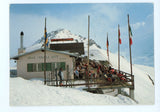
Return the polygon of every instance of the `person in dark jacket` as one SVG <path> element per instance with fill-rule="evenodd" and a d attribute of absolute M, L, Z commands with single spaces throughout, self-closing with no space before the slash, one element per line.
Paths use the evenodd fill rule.
<path fill-rule="evenodd" d="M 59 84 L 62 85 L 63 85 L 62 82 L 63 75 L 62 77 L 63 74 L 62 69 L 63 68 L 60 68 L 58 74 L 60 80 Z"/>

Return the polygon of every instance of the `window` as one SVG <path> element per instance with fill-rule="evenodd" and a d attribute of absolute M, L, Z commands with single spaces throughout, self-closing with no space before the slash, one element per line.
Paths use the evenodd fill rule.
<path fill-rule="evenodd" d="M 51 71 L 51 63 L 46 63 L 46 71 Z"/>
<path fill-rule="evenodd" d="M 65 62 L 60 62 L 60 68 L 61 66 L 64 71 L 65 69 Z"/>
<path fill-rule="evenodd" d="M 27 65 L 27 72 L 36 72 L 37 71 L 37 67 L 36 64 L 30 63 L 28 64 Z"/>
<path fill-rule="evenodd" d="M 27 72 L 32 72 L 33 70 L 33 64 L 27 64 Z"/>
<path fill-rule="evenodd" d="M 44 71 L 44 63 L 39 63 L 38 66 L 38 70 L 39 72 Z M 51 63 L 46 63 L 46 71 L 51 71 Z"/>
<path fill-rule="evenodd" d="M 34 63 L 30 63 L 28 64 L 27 65 L 27 72 L 38 72 L 36 71 L 40 72 L 44 71 L 44 63 L 40 63 L 36 64 Z M 57 63 L 54 62 L 52 63 L 46 63 L 46 71 L 54 71 L 56 67 L 58 70 L 61 68 L 64 70 L 65 70 L 65 62 L 55 62 Z"/>
<path fill-rule="evenodd" d="M 57 62 L 57 69 L 59 70 L 61 67 L 64 71 L 65 69 L 65 62 Z"/>

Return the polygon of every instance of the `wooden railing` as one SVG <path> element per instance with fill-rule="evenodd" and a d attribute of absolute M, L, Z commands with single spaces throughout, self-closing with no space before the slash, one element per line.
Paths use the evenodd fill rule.
<path fill-rule="evenodd" d="M 55 75 L 52 71 L 49 75 L 48 73 L 47 81 L 47 85 L 52 86 L 60 86 L 65 87 L 70 86 L 68 87 L 79 86 L 97 85 L 98 87 L 103 86 L 111 86 L 109 87 L 116 86 L 125 87 L 134 88 L 134 75 L 132 75 L 128 73 L 121 71 L 115 70 L 116 72 L 116 74 L 111 74 L 113 75 L 117 75 L 116 77 L 109 77 L 107 78 L 103 76 L 105 75 L 102 75 L 102 77 L 95 78 L 91 78 L 90 76 L 89 80 L 89 84 L 87 81 L 89 79 L 84 78 L 80 79 L 68 79 L 62 80 L 63 85 L 61 85 L 59 84 L 60 80 L 59 80 L 57 75 L 57 79 L 56 77 L 56 73 Z M 118 76 L 118 75 L 119 72 L 122 76 Z M 108 79 L 110 78 L 110 80 Z"/>

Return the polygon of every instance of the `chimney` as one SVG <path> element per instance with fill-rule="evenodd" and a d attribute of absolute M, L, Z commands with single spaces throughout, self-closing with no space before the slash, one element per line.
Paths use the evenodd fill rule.
<path fill-rule="evenodd" d="M 24 53 L 25 52 L 25 48 L 23 46 L 23 38 L 24 34 L 22 30 L 21 32 L 20 35 L 20 48 L 18 50 L 18 54 Z"/>
<path fill-rule="evenodd" d="M 23 49 L 23 34 L 24 36 L 23 30 L 20 34 L 20 39 L 21 37 L 20 44 L 20 48 Z"/>

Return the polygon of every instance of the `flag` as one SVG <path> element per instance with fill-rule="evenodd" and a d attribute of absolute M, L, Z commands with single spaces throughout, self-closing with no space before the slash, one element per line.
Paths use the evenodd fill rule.
<path fill-rule="evenodd" d="M 44 32 L 45 44 L 48 48 L 49 41 L 48 40 L 46 27 L 46 17 L 45 19 L 45 30 L 44 28 L 45 31 Z"/>
<path fill-rule="evenodd" d="M 45 43 L 48 48 L 49 41 L 48 40 L 46 28 L 45 29 L 44 37 L 45 39 Z"/>
<path fill-rule="evenodd" d="M 107 36 L 107 38 L 107 49 L 109 45 L 108 38 Z"/>
<path fill-rule="evenodd" d="M 109 57 L 109 50 L 108 52 L 109 47 L 108 49 L 109 46 L 108 35 L 107 33 L 107 45 L 106 43 L 107 49 L 107 54 Z"/>
<path fill-rule="evenodd" d="M 118 29 L 118 33 L 119 39 L 119 44 L 121 44 L 120 32 L 120 29 Z"/>
<path fill-rule="evenodd" d="M 130 45 L 132 45 L 132 31 L 130 25 L 129 26 L 129 35 L 130 41 Z"/>

